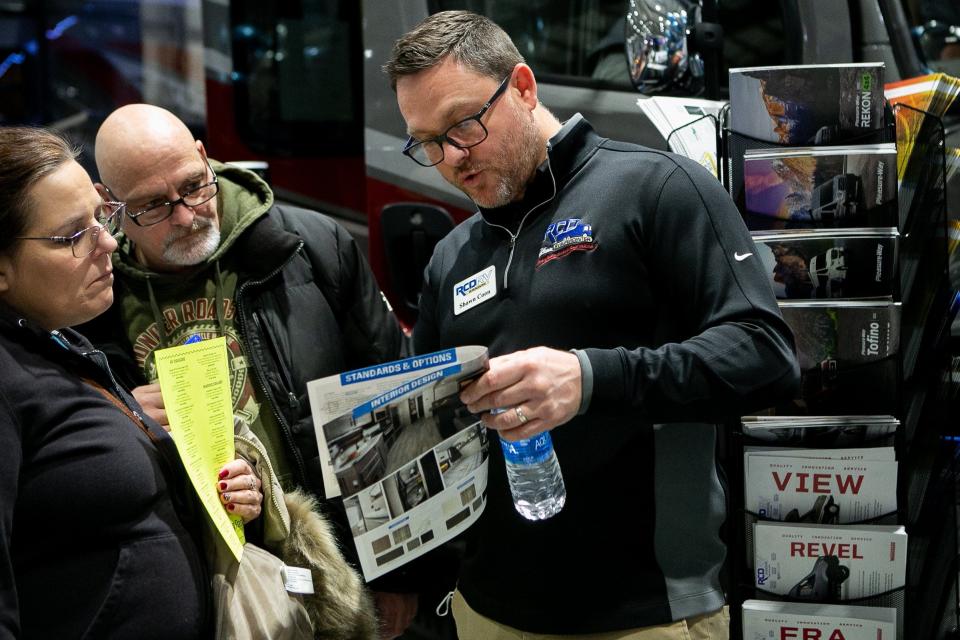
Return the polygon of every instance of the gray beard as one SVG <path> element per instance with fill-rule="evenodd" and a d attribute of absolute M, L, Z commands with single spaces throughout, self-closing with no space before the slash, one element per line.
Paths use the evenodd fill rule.
<path fill-rule="evenodd" d="M 168 241 L 162 253 L 163 259 L 169 263 L 179 266 L 191 266 L 199 264 L 208 259 L 218 248 L 220 241 L 220 231 L 209 222 L 194 225 L 200 229 L 192 230 L 189 236 L 189 241 L 185 241 L 186 236 Z"/>
<path fill-rule="evenodd" d="M 541 152 L 538 129 L 532 121 L 520 116 L 522 125 L 516 143 L 502 148 L 495 158 L 492 166 L 503 169 L 495 186 L 495 194 L 489 202 L 484 202 L 471 198 L 479 206 L 485 208 L 495 208 L 503 206 L 517 199 L 537 167 Z"/>

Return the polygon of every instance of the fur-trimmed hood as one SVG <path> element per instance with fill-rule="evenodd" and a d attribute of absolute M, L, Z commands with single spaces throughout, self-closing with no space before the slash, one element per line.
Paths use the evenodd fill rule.
<path fill-rule="evenodd" d="M 345 560 L 328 523 L 318 510 L 316 499 L 301 491 L 283 492 L 261 442 L 241 420 L 235 423 L 235 442 L 237 455 L 247 460 L 261 478 L 263 495 L 262 514 L 263 545 L 275 558 L 271 559 L 249 543 L 244 548 L 244 559 L 238 564 L 221 539 L 214 534 L 213 579 L 220 637 L 243 638 L 264 632 L 256 615 L 283 587 L 268 576 L 254 575 L 257 571 L 278 571 L 276 564 L 311 570 L 314 594 L 292 596 L 301 604 L 286 612 L 287 621 L 274 621 L 283 631 L 270 632 L 286 638 L 312 638 L 326 640 L 376 640 L 378 627 L 373 601 L 358 574 Z M 303 609 L 309 619 L 312 633 L 304 631 Z M 236 612 L 237 607 L 244 607 L 244 602 L 250 602 L 251 611 Z M 251 566 L 245 571 L 243 565 L 249 554 Z M 280 595 L 280 608 L 286 608 L 285 599 Z M 281 614 L 272 611 L 269 616 L 283 618 Z"/>
<path fill-rule="evenodd" d="M 344 560 L 328 524 L 317 511 L 317 504 L 314 498 L 298 490 L 283 495 L 290 517 L 290 533 L 281 545 L 279 556 L 289 566 L 309 567 L 313 575 L 315 593 L 303 599 L 314 626 L 317 639 L 358 640 L 377 637 L 377 624 L 372 600 L 357 573 Z"/>

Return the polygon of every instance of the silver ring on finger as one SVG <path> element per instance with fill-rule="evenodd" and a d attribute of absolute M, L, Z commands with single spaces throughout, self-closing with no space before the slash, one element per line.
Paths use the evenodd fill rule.
<path fill-rule="evenodd" d="M 256 482 L 252 475 L 249 479 L 249 488 L 251 491 L 256 489 Z"/>
<path fill-rule="evenodd" d="M 514 411 L 516 415 L 519 420 L 521 425 L 525 424 L 529 419 L 523 412 L 519 406 L 514 407 Z"/>

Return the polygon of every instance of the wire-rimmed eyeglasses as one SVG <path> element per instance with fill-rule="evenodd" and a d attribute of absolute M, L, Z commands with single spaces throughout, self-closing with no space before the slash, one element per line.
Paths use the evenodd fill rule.
<path fill-rule="evenodd" d="M 442 134 L 426 140 L 417 140 L 412 137 L 408 138 L 402 152 L 420 165 L 427 167 L 433 166 L 441 162 L 444 157 L 443 143 L 445 142 L 459 149 L 467 149 L 478 145 L 487 138 L 488 132 L 481 119 L 494 103 L 504 92 L 509 85 L 512 72 L 500 84 L 496 91 L 477 113 L 454 124 Z"/>
<path fill-rule="evenodd" d="M 219 191 L 218 178 L 208 160 L 204 160 L 212 178 L 211 182 L 189 186 L 179 193 L 180 197 L 176 200 L 151 203 L 135 210 L 128 210 L 125 215 L 137 225 L 143 227 L 155 225 L 172 216 L 176 206 L 183 205 L 192 208 L 204 204 L 216 196 Z M 113 194 L 107 186 L 107 191 Z"/>
<path fill-rule="evenodd" d="M 70 245 L 73 255 L 77 258 L 83 258 L 91 254 L 97 247 L 101 231 L 105 231 L 112 236 L 119 229 L 119 222 L 125 210 L 125 203 L 109 201 L 105 201 L 98 206 L 94 214 L 94 218 L 97 223 L 67 236 L 16 237 L 20 240 L 45 240 L 60 245 Z"/>

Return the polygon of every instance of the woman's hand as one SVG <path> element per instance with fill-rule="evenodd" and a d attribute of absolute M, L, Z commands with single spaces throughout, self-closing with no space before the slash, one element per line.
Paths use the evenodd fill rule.
<path fill-rule="evenodd" d="M 247 461 L 242 458 L 238 458 L 224 465 L 219 473 L 217 486 L 220 497 L 228 513 L 232 515 L 240 515 L 245 525 L 260 515 L 263 497 L 261 482 Z"/>
<path fill-rule="evenodd" d="M 132 394 L 146 414 L 160 425 L 168 433 L 171 429 L 165 407 L 159 383 L 154 383 L 137 387 L 132 390 Z"/>

